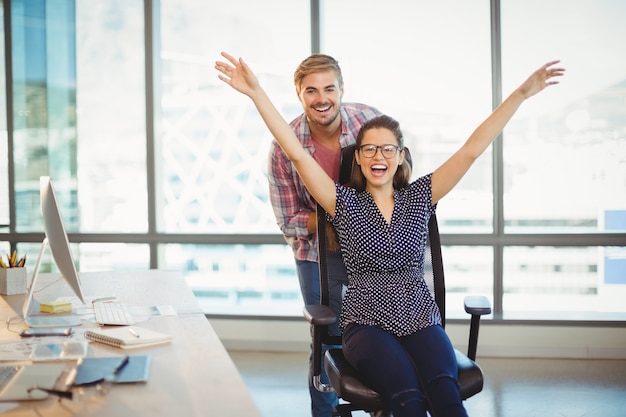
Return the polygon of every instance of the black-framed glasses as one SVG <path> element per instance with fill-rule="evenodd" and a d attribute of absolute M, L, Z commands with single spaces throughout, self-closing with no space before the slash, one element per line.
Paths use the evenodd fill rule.
<path fill-rule="evenodd" d="M 363 156 L 367 158 L 371 158 L 375 156 L 379 148 L 384 158 L 389 159 L 393 158 L 400 149 L 398 146 L 390 144 L 381 145 L 379 146 L 371 144 L 368 144 L 359 146 L 359 150 Z"/>

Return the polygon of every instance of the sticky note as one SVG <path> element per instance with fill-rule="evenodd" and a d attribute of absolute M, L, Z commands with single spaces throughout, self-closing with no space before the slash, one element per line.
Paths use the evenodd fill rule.
<path fill-rule="evenodd" d="M 40 303 L 40 312 L 47 313 L 64 313 L 72 311 L 72 307 L 71 302 L 65 301 L 54 301 L 52 302 Z"/>

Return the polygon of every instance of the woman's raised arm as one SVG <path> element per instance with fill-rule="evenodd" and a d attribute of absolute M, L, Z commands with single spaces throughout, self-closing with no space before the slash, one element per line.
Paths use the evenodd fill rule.
<path fill-rule="evenodd" d="M 336 192 L 334 182 L 302 146 L 292 129 L 275 107 L 259 83 L 256 76 L 242 58 L 236 59 L 223 51 L 221 55 L 229 62 L 217 61 L 214 68 L 222 74 L 218 75 L 219 79 L 250 98 L 272 134 L 295 167 L 310 193 L 326 212 L 334 214 L 336 201 Z"/>
<path fill-rule="evenodd" d="M 444 196 L 451 191 L 465 174 L 473 163 L 486 149 L 502 130 L 523 102 L 528 98 L 538 93 L 548 86 L 559 83 L 552 77 L 561 77 L 566 69 L 552 67 L 560 61 L 556 60 L 545 64 L 537 70 L 504 101 L 472 134 L 460 149 L 438 168 L 434 172 L 432 178 L 432 203 L 436 203 Z"/>

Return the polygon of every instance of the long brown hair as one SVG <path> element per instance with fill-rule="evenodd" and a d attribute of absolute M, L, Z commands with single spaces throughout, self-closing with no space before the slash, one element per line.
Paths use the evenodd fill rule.
<path fill-rule="evenodd" d="M 367 122 L 361 127 L 357 136 L 356 145 L 354 153 L 351 163 L 350 182 L 344 185 L 354 188 L 358 191 L 364 191 L 366 186 L 366 179 L 361 170 L 361 168 L 356 162 L 356 153 L 361 145 L 365 134 L 368 130 L 375 129 L 386 129 L 392 132 L 396 140 L 400 151 L 404 150 L 405 154 L 402 162 L 398 167 L 393 179 L 393 186 L 396 190 L 408 186 L 412 173 L 412 159 L 408 148 L 404 148 L 404 142 L 402 133 L 398 122 L 394 119 L 386 115 L 382 115 L 372 119 Z M 330 223 L 326 222 L 325 228 L 326 236 L 326 242 L 328 250 L 332 252 L 339 252 L 340 246 L 336 232 Z"/>

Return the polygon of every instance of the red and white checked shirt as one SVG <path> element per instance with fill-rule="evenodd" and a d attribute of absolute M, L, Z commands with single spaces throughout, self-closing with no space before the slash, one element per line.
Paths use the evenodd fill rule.
<path fill-rule="evenodd" d="M 307 222 L 310 213 L 316 211 L 316 203 L 302 182 L 296 170 L 276 141 L 273 141 L 269 152 L 268 171 L 270 198 L 277 222 L 287 242 L 293 248 L 295 259 L 318 262 L 317 246 L 317 235 L 308 233 Z M 341 126 L 340 144 L 342 148 L 355 143 L 357 135 L 361 127 L 366 121 L 382 114 L 375 108 L 360 103 L 343 103 L 340 108 Z M 311 136 L 310 128 L 306 118 L 303 113 L 289 124 L 305 149 L 309 151 L 312 156 L 315 152 L 315 143 Z M 338 182 L 338 177 L 333 179 Z"/>

